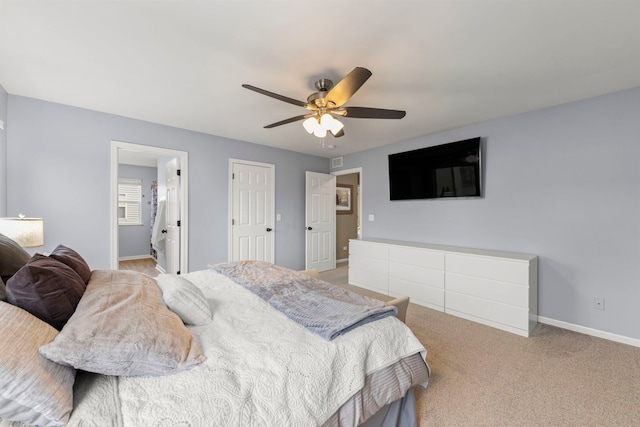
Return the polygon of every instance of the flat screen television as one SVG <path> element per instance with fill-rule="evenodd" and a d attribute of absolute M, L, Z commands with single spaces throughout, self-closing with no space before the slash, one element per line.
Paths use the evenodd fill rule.
<path fill-rule="evenodd" d="M 482 197 L 481 175 L 481 137 L 470 139 L 389 155 L 389 172 L 390 200 L 454 198 L 475 198 Z"/>

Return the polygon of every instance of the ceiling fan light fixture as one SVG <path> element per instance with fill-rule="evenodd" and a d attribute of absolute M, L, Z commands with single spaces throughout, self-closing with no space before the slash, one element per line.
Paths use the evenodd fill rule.
<path fill-rule="evenodd" d="M 325 114 L 321 115 L 320 123 L 321 127 L 327 131 L 331 131 L 335 136 L 339 131 L 343 129 L 344 125 L 330 114 Z"/>
<path fill-rule="evenodd" d="M 316 118 L 314 117 L 310 117 L 303 122 L 303 126 L 306 131 L 310 134 L 314 133 L 314 132 L 318 127 L 319 129 L 319 124 Z"/>
<path fill-rule="evenodd" d="M 314 130 L 313 134 L 317 137 L 319 138 L 323 138 L 326 137 L 327 132 L 328 131 L 320 126 L 318 126 L 318 128 Z"/>
<path fill-rule="evenodd" d="M 332 123 L 334 119 L 330 114 L 324 113 L 320 118 L 320 126 L 324 129 L 329 130 L 331 127 Z"/>
<path fill-rule="evenodd" d="M 344 128 L 344 124 L 338 120 L 334 118 L 332 121 L 330 131 L 335 135 L 339 132 Z"/>

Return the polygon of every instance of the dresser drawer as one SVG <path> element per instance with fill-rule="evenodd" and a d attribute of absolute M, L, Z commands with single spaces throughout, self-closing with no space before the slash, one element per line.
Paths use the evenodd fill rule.
<path fill-rule="evenodd" d="M 454 254 L 446 253 L 446 268 L 447 272 L 455 273 L 493 280 L 513 283 L 526 286 L 529 282 L 529 263 L 522 261 L 492 258 L 493 257 Z"/>
<path fill-rule="evenodd" d="M 436 270 L 424 268 L 412 265 L 398 263 L 396 262 L 389 262 L 389 273 L 390 278 L 398 278 L 407 281 L 415 282 L 416 283 L 440 288 L 444 288 L 445 274 L 443 270 Z"/>
<path fill-rule="evenodd" d="M 348 274 L 348 284 L 354 285 L 372 290 L 381 293 L 385 295 L 389 295 L 388 290 L 388 279 L 386 275 L 382 275 L 369 271 L 350 267 Z"/>
<path fill-rule="evenodd" d="M 447 273 L 446 278 L 447 290 L 505 304 L 513 305 L 518 307 L 529 308 L 529 288 L 526 286 L 486 279 L 452 273 Z"/>
<path fill-rule="evenodd" d="M 525 331 L 529 331 L 529 313 L 527 308 L 522 308 L 470 296 L 447 290 L 445 294 L 446 305 L 445 312 L 463 317 L 470 315 L 478 318 L 482 324 L 482 320 L 497 323 Z"/>
<path fill-rule="evenodd" d="M 373 258 L 356 255 L 350 255 L 349 260 L 349 267 L 355 268 L 368 271 L 382 275 L 388 275 L 388 263 Z"/>
<path fill-rule="evenodd" d="M 395 297 L 405 296 L 405 295 L 410 297 L 410 302 L 429 307 L 440 311 L 444 311 L 444 301 L 445 293 L 444 288 L 428 286 L 405 280 L 389 277 L 389 295 Z"/>
<path fill-rule="evenodd" d="M 444 270 L 445 262 L 445 256 L 444 252 L 439 252 L 430 250 L 398 246 L 389 246 L 389 261 L 394 262 L 438 270 Z"/>
<path fill-rule="evenodd" d="M 385 262 L 388 260 L 388 246 L 383 244 L 378 244 L 369 242 L 365 242 L 356 240 L 351 240 L 349 244 L 349 256 L 354 255 L 364 257 L 373 258 L 381 260 Z"/>

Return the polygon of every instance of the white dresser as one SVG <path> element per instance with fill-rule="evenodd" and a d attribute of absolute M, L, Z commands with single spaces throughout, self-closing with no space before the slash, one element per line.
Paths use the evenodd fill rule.
<path fill-rule="evenodd" d="M 394 297 L 409 295 L 411 302 L 524 336 L 529 336 L 537 321 L 537 256 L 528 254 L 472 249 L 448 246 L 424 244 L 389 240 L 369 239 L 350 241 L 349 254 L 349 283 Z"/>

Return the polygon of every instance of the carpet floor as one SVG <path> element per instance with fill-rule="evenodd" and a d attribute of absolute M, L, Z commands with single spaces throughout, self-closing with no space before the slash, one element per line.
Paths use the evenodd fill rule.
<path fill-rule="evenodd" d="M 538 324 L 531 337 L 527 338 L 476 323 L 414 304 L 409 305 L 406 322 L 427 350 L 427 360 L 432 370 L 429 387 L 414 387 L 419 426 L 640 426 L 640 348 L 582 334 L 543 324 Z M 321 273 L 321 279 L 365 295 L 384 300 L 391 298 L 348 284 L 346 263 L 333 270 Z"/>

